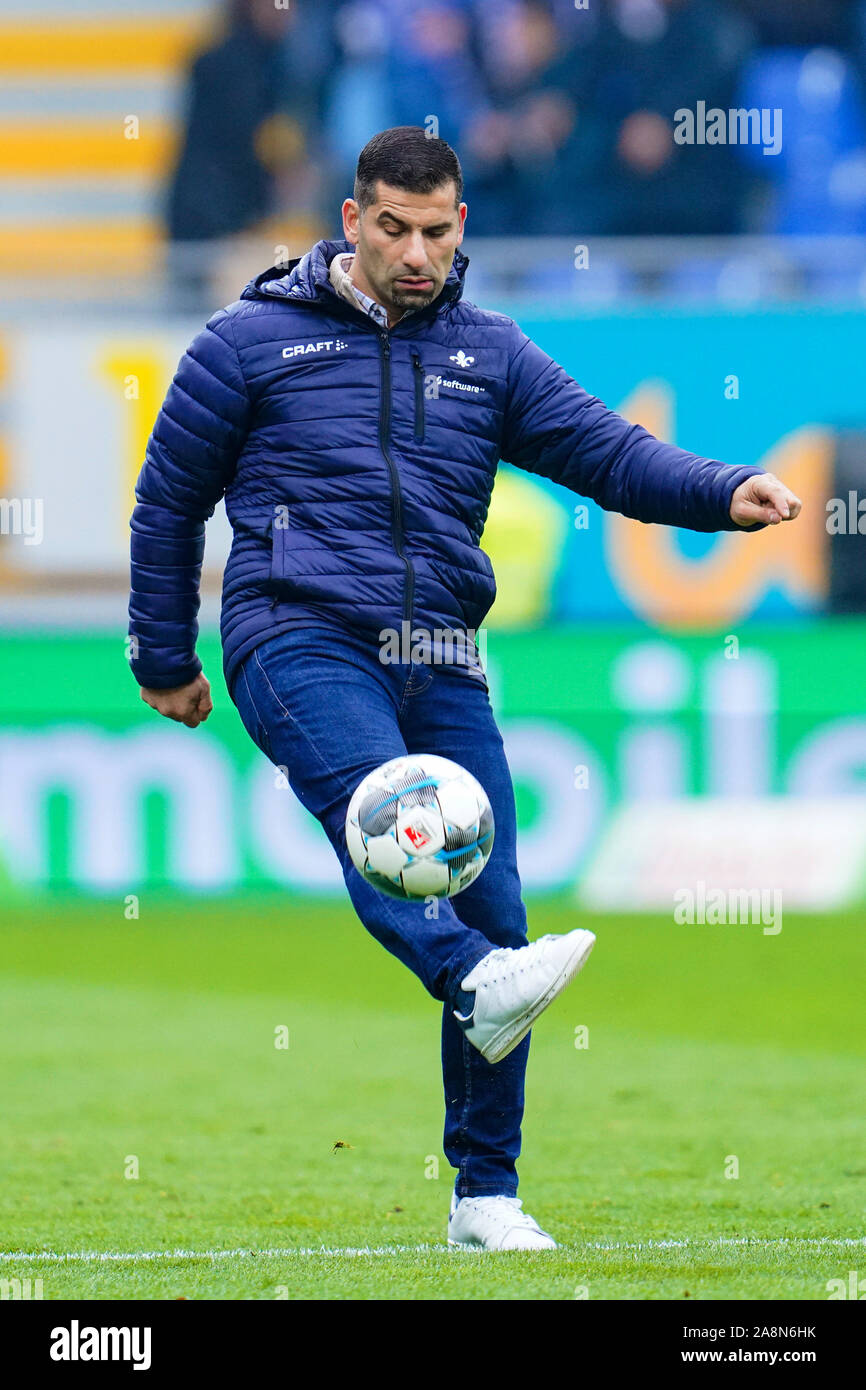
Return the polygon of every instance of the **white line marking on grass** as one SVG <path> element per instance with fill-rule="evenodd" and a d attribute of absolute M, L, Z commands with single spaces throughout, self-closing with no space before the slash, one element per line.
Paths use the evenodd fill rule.
<path fill-rule="evenodd" d="M 74 1252 L 0 1252 L 0 1262 L 29 1261 L 97 1263 L 102 1262 L 126 1263 L 139 1261 L 184 1260 L 212 1261 L 237 1258 L 282 1258 L 294 1256 L 332 1256 L 336 1257 L 385 1256 L 448 1250 L 446 1245 L 419 1244 L 373 1247 L 327 1247 L 256 1249 L 247 1248 L 206 1250 L 202 1251 L 181 1249 L 158 1251 L 121 1252 L 82 1251 Z"/>
<path fill-rule="evenodd" d="M 289 1247 L 254 1250 L 250 1248 L 195 1250 L 182 1249 L 155 1251 L 75 1251 L 67 1252 L 45 1251 L 0 1251 L 0 1263 L 28 1262 L 33 1263 L 126 1263 L 180 1260 L 209 1262 L 227 1259 L 260 1259 L 298 1257 L 328 1257 L 347 1258 L 427 1253 L 461 1253 L 461 1248 L 429 1243 L 411 1245 L 391 1245 L 372 1247 Z M 640 1242 L 610 1242 L 566 1243 L 559 1248 L 568 1251 L 621 1251 L 632 1252 L 677 1249 L 740 1247 L 768 1248 L 779 1247 L 837 1248 L 866 1247 L 866 1237 L 724 1237 L 651 1240 Z"/>
<path fill-rule="evenodd" d="M 790 1246 L 823 1247 L 866 1247 L 866 1237 L 784 1237 L 770 1238 L 748 1237 L 729 1237 L 701 1238 L 697 1237 L 678 1240 L 650 1240 L 643 1242 L 590 1242 L 584 1248 L 602 1251 L 629 1251 L 681 1249 L 700 1247 L 786 1247 Z"/>

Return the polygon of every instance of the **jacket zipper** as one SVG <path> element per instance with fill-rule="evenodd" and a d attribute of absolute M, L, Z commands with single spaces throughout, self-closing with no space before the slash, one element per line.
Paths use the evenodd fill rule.
<path fill-rule="evenodd" d="M 379 421 L 379 434 L 380 446 L 390 473 L 392 504 L 392 540 L 396 552 L 403 562 L 406 569 L 406 578 L 404 590 L 403 619 L 408 622 L 411 636 L 414 601 L 415 575 L 414 567 L 404 548 L 404 537 L 402 515 L 402 496 L 397 468 L 390 450 L 391 404 L 391 349 L 389 331 L 374 328 L 368 317 L 358 310 L 358 318 L 364 320 L 358 326 L 373 331 L 379 336 L 382 350 L 381 393 L 381 405 Z M 298 299 L 291 302 L 294 307 L 320 307 L 313 301 Z M 422 365 L 418 356 L 418 367 Z M 282 298 L 277 296 L 266 296 L 273 298 Z"/>
<path fill-rule="evenodd" d="M 390 472 L 392 501 L 392 540 L 397 553 L 403 561 L 406 571 L 406 579 L 404 589 L 403 620 L 409 622 L 409 631 L 411 637 L 415 576 L 414 568 L 404 548 L 402 497 L 398 471 L 390 450 L 391 412 L 391 346 L 387 330 L 379 333 L 382 352 L 381 393 L 381 407 L 379 421 L 379 432 L 380 446 Z"/>
<path fill-rule="evenodd" d="M 413 347 L 411 351 L 414 379 L 415 421 L 415 430 L 414 437 L 416 442 L 422 442 L 425 434 L 424 387 L 423 365 L 418 351 Z"/>

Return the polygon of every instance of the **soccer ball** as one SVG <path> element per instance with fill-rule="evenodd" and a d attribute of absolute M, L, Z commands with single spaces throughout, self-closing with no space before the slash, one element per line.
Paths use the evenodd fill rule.
<path fill-rule="evenodd" d="M 459 764 L 435 755 L 403 755 L 380 766 L 363 780 L 351 797 L 346 820 L 347 844 L 355 867 L 378 891 L 402 899 L 455 896 L 476 879 L 487 862 L 494 840 L 493 814 L 486 794 L 479 782 Z"/>

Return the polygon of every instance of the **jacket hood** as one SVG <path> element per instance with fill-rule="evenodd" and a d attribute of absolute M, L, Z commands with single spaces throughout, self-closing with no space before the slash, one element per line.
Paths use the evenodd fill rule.
<path fill-rule="evenodd" d="M 292 260 L 285 266 L 273 266 L 250 281 L 242 292 L 241 299 L 278 298 L 290 298 L 296 300 L 314 300 L 329 296 L 335 300 L 339 300 L 330 281 L 330 265 L 336 254 L 355 253 L 354 245 L 344 240 L 320 240 L 303 257 Z M 442 290 L 426 311 L 461 297 L 469 258 L 458 249 Z"/>

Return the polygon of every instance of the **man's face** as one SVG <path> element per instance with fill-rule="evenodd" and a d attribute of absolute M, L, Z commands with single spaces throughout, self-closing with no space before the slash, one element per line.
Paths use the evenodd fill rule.
<path fill-rule="evenodd" d="M 451 268 L 455 251 L 462 241 L 467 205 L 455 203 L 456 187 L 451 179 L 428 194 L 415 194 L 391 187 L 378 180 L 375 200 L 361 213 L 354 199 L 347 199 L 343 205 L 344 238 L 357 247 L 350 275 L 358 288 L 372 296 L 395 319 L 408 309 L 420 309 L 431 303 L 441 291 Z"/>

